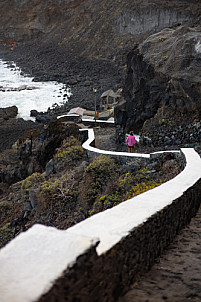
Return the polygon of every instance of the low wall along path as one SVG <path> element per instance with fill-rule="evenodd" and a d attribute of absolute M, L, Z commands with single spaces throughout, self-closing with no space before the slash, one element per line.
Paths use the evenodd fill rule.
<path fill-rule="evenodd" d="M 174 152 L 182 152 L 186 160 L 185 169 L 173 179 L 156 188 L 139 195 L 103 212 L 96 214 L 66 230 L 59 230 L 41 225 L 35 225 L 27 231 L 19 235 L 0 251 L 0 301 L 4 302 L 59 301 L 81 301 L 85 302 L 96 301 L 117 301 L 118 297 L 135 281 L 138 275 L 148 270 L 154 261 L 174 238 L 179 231 L 185 226 L 196 213 L 200 205 L 201 197 L 200 187 L 201 181 L 201 157 L 191 148 L 182 148 L 181 151 L 170 151 Z M 152 156 L 157 156 L 157 153 L 147 154 L 128 153 L 103 151 L 91 146 L 94 139 L 93 129 L 87 129 L 89 137 L 83 146 L 90 157 L 105 154 L 109 156 L 127 157 L 142 157 L 148 160 Z"/>

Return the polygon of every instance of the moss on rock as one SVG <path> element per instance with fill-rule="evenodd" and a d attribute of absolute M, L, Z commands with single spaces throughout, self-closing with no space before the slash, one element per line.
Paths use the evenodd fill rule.
<path fill-rule="evenodd" d="M 3 227 L 0 228 L 0 248 L 1 248 L 6 244 L 13 238 L 13 234 L 12 229 L 10 225 L 10 223 L 6 223 Z"/>

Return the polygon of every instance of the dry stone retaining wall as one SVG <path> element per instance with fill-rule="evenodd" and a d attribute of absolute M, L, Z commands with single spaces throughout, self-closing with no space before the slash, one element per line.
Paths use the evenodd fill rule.
<path fill-rule="evenodd" d="M 40 302 L 59 301 L 79 301 L 88 302 L 101 301 L 116 302 L 119 296 L 127 291 L 130 285 L 139 279 L 139 275 L 150 269 L 156 259 L 184 226 L 190 222 L 191 217 L 195 215 L 199 207 L 201 198 L 200 185 L 200 180 L 192 189 L 187 191 L 182 197 L 177 199 L 173 203 L 151 217 L 145 222 L 131 231 L 130 233 L 111 249 L 98 257 L 94 249 L 89 250 L 89 252 L 78 258 L 76 265 L 70 269 L 66 270 L 62 277 L 57 280 L 56 283 L 48 293 L 39 299 Z"/>
<path fill-rule="evenodd" d="M 64 231 L 40 225 L 35 225 L 26 232 L 18 236 L 0 251 L 0 265 L 1 269 L 0 280 L 0 294 L 2 302 L 55 301 L 81 301 L 85 302 L 96 301 L 106 301 L 113 302 L 137 279 L 139 275 L 149 269 L 157 256 L 159 256 L 176 235 L 190 220 L 196 213 L 200 205 L 201 197 L 201 160 L 199 155 L 192 149 L 185 148 L 180 150 L 186 157 L 186 168 L 173 179 L 152 190 L 124 202 L 113 208 L 97 214 Z M 87 148 L 87 142 L 82 146 Z"/>

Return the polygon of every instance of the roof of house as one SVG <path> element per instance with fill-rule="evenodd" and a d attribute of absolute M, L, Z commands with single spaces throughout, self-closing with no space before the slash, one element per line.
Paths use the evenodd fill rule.
<path fill-rule="evenodd" d="M 73 108 L 68 112 L 68 116 L 70 114 L 77 114 L 82 116 L 84 112 L 85 111 L 87 110 L 80 107 L 75 107 L 77 108 Z"/>
<path fill-rule="evenodd" d="M 120 94 L 118 93 L 116 93 L 111 89 L 106 91 L 101 95 L 101 98 L 105 97 L 109 97 L 107 96 L 111 97 L 116 98 L 120 97 Z"/>

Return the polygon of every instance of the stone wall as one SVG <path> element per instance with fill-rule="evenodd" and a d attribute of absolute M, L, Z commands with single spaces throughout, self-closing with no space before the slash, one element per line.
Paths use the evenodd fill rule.
<path fill-rule="evenodd" d="M 188 190 L 179 198 L 173 201 L 173 203 L 149 218 L 147 221 L 131 231 L 129 235 L 124 238 L 105 254 L 98 257 L 94 249 L 89 250 L 86 254 L 78 258 L 76 264 L 71 268 L 66 270 L 62 277 L 57 280 L 55 284 L 49 292 L 38 300 L 39 302 L 60 301 L 70 301 L 68 302 L 79 301 L 88 302 L 101 301 L 116 302 L 119 296 L 126 292 L 131 284 L 138 280 L 139 276 L 150 269 L 153 264 L 155 259 L 159 256 L 184 226 L 188 224 L 199 208 L 201 199 L 201 193 L 200 189 L 201 181 L 198 181 L 193 187 Z"/>
<path fill-rule="evenodd" d="M 154 189 L 148 191 L 122 203 L 117 206 L 92 216 L 87 219 L 64 231 L 58 230 L 54 228 L 36 225 L 18 236 L 0 251 L 0 264 L 1 270 L 0 281 L 1 302 L 26 302 L 35 301 L 42 302 L 46 301 L 50 302 L 57 301 L 110 302 L 117 301 L 118 297 L 124 293 L 132 283 L 138 280 L 139 276 L 149 269 L 157 258 L 185 225 L 189 223 L 190 219 L 196 214 L 201 202 L 201 158 L 193 149 L 185 148 L 180 150 L 184 154 L 186 161 L 186 168 L 173 179 Z"/>

